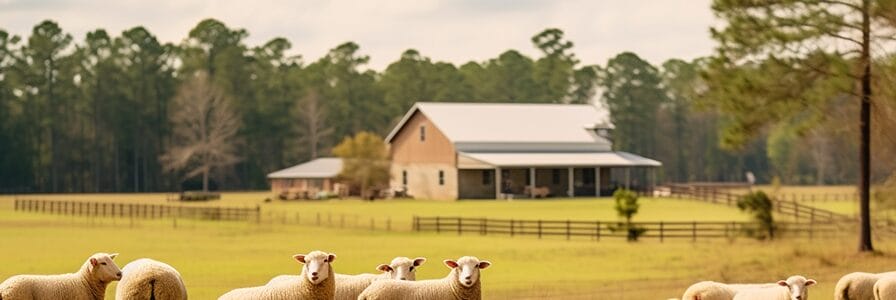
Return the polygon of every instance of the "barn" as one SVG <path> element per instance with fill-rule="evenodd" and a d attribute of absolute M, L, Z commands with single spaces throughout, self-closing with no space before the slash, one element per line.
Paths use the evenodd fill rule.
<path fill-rule="evenodd" d="M 612 129 L 608 114 L 591 105 L 479 103 L 446 103 L 418 102 L 407 112 L 386 138 L 392 163 L 390 188 L 400 190 L 415 198 L 448 200 L 465 199 L 490 199 L 526 196 L 529 189 L 542 190 L 555 197 L 588 197 L 610 195 L 618 187 L 637 189 L 647 188 L 655 183 L 655 169 L 663 165 L 658 161 L 627 152 L 613 151 L 609 133 Z"/>

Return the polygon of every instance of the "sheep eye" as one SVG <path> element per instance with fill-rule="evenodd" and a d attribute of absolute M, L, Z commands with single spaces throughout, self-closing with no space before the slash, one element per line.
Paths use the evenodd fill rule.
<path fill-rule="evenodd" d="M 102 262 L 101 265 L 107 265 L 107 263 L 106 262 Z"/>
<path fill-rule="evenodd" d="M 414 271 L 414 267 L 410 267 L 409 269 L 410 271 Z"/>

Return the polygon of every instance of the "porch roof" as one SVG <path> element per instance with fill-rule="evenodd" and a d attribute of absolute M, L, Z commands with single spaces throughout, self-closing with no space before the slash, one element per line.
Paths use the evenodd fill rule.
<path fill-rule="evenodd" d="M 607 152 L 586 152 L 578 153 L 574 152 L 556 153 L 529 153 L 525 152 L 503 153 L 475 153 L 463 152 L 459 153 L 458 169 L 478 169 L 496 167 L 657 167 L 662 166 L 661 162 L 630 153 L 606 151 Z"/>

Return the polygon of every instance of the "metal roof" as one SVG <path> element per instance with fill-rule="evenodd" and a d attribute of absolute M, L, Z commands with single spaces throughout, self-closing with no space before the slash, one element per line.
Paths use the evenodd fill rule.
<path fill-rule="evenodd" d="M 544 144 L 595 144 L 609 149 L 610 142 L 594 133 L 593 127 L 612 127 L 608 114 L 593 105 L 494 103 L 451 103 L 417 102 L 387 137 L 385 142 L 390 142 L 393 138 L 416 111 L 422 112 L 452 143 L 499 143 L 511 145 L 517 143 Z"/>
<path fill-rule="evenodd" d="M 462 165 L 459 158 L 458 168 L 462 169 L 467 168 L 481 168 L 481 164 L 475 162 L 480 162 L 487 165 L 495 167 L 567 167 L 571 166 L 592 167 L 604 166 L 611 167 L 634 167 L 638 166 L 649 167 L 658 167 L 662 165 L 661 162 L 626 152 L 611 152 L 574 153 L 473 153 L 463 152 L 458 154 L 463 158 L 468 158 L 476 161 Z"/>
<path fill-rule="evenodd" d="M 332 178 L 337 176 L 341 171 L 343 163 L 341 158 L 326 157 L 328 158 L 320 158 L 284 169 L 273 172 L 268 174 L 267 177 L 272 179 L 279 178 Z"/>

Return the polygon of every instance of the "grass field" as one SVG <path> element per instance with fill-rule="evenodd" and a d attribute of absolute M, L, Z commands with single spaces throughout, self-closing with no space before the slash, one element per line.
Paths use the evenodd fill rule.
<path fill-rule="evenodd" d="M 854 239 L 813 240 L 797 239 L 763 242 L 746 239 L 691 242 L 687 241 L 627 243 L 619 240 L 575 240 L 516 237 L 420 233 L 399 230 L 391 232 L 281 224 L 274 222 L 251 223 L 179 220 L 175 229 L 171 220 L 94 219 L 15 212 L 11 211 L 10 197 L 0 198 L 0 252 L 4 268 L 0 268 L 0 278 L 22 273 L 57 273 L 74 271 L 90 253 L 101 251 L 120 252 L 119 265 L 140 257 L 151 257 L 173 264 L 183 274 L 192 299 L 213 299 L 232 288 L 262 284 L 277 274 L 298 273 L 299 265 L 289 256 L 318 248 L 338 254 L 334 269 L 344 273 L 372 272 L 375 266 L 396 256 L 426 256 L 430 261 L 420 269 L 419 278 L 439 278 L 448 272 L 440 260 L 465 255 L 473 255 L 492 261 L 493 267 L 483 271 L 484 299 L 665 299 L 678 296 L 691 283 L 701 280 L 741 282 L 769 282 L 796 273 L 819 279 L 821 285 L 812 288 L 812 299 L 832 299 L 833 286 L 838 277 L 854 270 L 883 271 L 896 264 L 896 242 L 878 241 L 877 246 L 884 254 L 856 255 Z M 417 201 L 272 203 L 262 205 L 262 211 L 285 214 L 323 212 L 394 217 L 396 223 L 413 215 L 456 215 L 559 219 L 616 219 L 610 200 L 523 201 L 470 201 L 455 203 Z M 747 217 L 735 209 L 691 201 L 646 198 L 636 220 L 743 220 Z M 204 205 L 253 205 L 262 201 L 264 193 L 225 194 L 223 201 Z M 82 195 L 84 200 L 123 201 L 160 201 L 148 195 Z M 107 294 L 112 295 L 115 286 L 111 286 Z M 69 200 L 76 196 L 58 196 Z"/>

